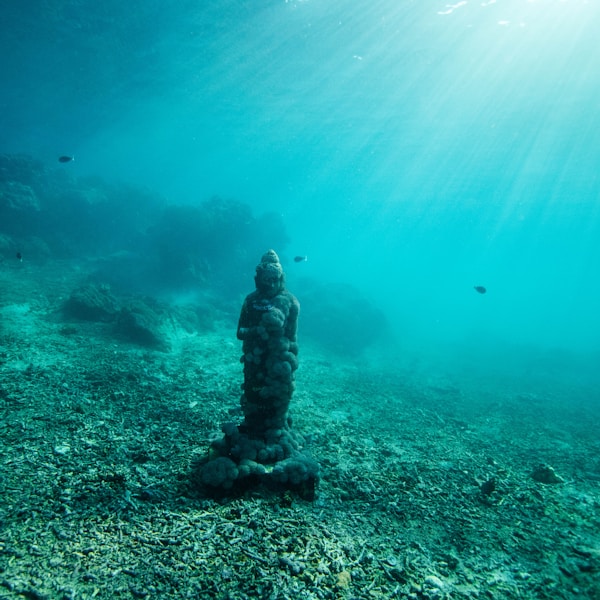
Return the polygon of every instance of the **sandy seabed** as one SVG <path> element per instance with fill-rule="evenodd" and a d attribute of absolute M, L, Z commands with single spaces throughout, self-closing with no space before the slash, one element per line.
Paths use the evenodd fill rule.
<path fill-rule="evenodd" d="M 203 497 L 191 484 L 190 467 L 236 411 L 242 374 L 233 322 L 217 324 L 211 333 L 191 334 L 174 330 L 170 352 L 146 350 L 113 337 L 107 325 L 63 320 L 58 309 L 83 275 L 70 265 L 38 266 L 0 264 L 0 599 L 182 598 L 263 599 L 496 598 L 600 598 L 600 452 L 598 391 L 584 387 L 520 386 L 518 382 L 471 381 L 411 368 L 385 368 L 370 356 L 350 360 L 328 355 L 302 341 L 296 393 L 292 402 L 294 428 L 305 437 L 305 448 L 322 466 L 316 500 L 310 503 L 287 493 L 277 494 L 259 489 L 219 501 Z M 559 481 L 545 484 L 530 476 L 541 465 L 548 465 Z"/>

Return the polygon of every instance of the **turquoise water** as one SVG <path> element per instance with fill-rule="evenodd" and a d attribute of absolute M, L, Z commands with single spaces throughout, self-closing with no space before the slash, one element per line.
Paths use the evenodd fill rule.
<path fill-rule="evenodd" d="M 274 211 L 281 214 L 291 239 L 290 254 L 308 254 L 309 260 L 287 270 L 290 288 L 301 296 L 299 275 L 355 284 L 389 316 L 402 357 L 425 358 L 465 368 L 504 369 L 517 376 L 533 371 L 593 378 L 600 355 L 600 286 L 597 279 L 600 256 L 600 146 L 597 41 L 600 12 L 598 3 L 574 0 L 434 2 L 333 0 L 189 2 L 169 3 L 139 0 L 131 2 L 10 2 L 3 4 L 1 151 L 29 153 L 55 165 L 58 154 L 75 154 L 76 161 L 68 165 L 74 175 L 98 175 L 149 187 L 176 203 L 196 203 L 216 193 L 249 203 L 255 212 Z M 472 289 L 481 284 L 489 290 L 483 296 Z"/>

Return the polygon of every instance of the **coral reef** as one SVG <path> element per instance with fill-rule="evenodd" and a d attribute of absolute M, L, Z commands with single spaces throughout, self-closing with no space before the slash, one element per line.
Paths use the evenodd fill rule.
<path fill-rule="evenodd" d="M 43 239 L 53 251 L 55 257 L 95 255 L 122 250 L 130 250 L 139 248 L 147 228 L 153 223 L 164 202 L 158 195 L 125 184 L 111 185 L 98 178 L 74 178 L 63 170 L 46 168 L 43 163 L 28 156 L 0 154 L 0 223 L 3 233 L 18 237 L 35 236 Z"/>
<path fill-rule="evenodd" d="M 0 222 L 2 226 L 2 232 L 12 235 L 28 235 L 37 231 L 41 208 L 39 184 L 42 172 L 42 164 L 26 156 L 1 154 L 0 159 Z"/>
<path fill-rule="evenodd" d="M 196 205 L 174 205 L 166 207 L 149 229 L 145 242 L 148 248 L 148 256 L 152 258 L 148 275 L 165 284 L 175 288 L 212 287 L 236 298 L 242 291 L 240 273 L 251 272 L 254 266 L 251 257 L 263 247 L 264 239 L 288 241 L 281 220 L 268 215 L 255 218 L 249 206 L 239 201 L 215 196 Z"/>
<path fill-rule="evenodd" d="M 39 200 L 34 192 L 30 187 L 18 182 L 10 181 L 0 182 L 0 208 L 6 209 L 10 211 L 23 212 L 32 211 L 36 212 L 40 210 Z"/>
<path fill-rule="evenodd" d="M 111 324 L 113 332 L 117 338 L 125 339 L 136 344 L 161 351 L 170 350 L 169 331 L 181 327 L 190 333 L 202 327 L 200 310 L 195 312 L 181 307 L 170 308 L 149 298 L 136 297 L 125 300 L 114 295 L 108 285 L 89 283 L 75 289 L 63 306 L 63 313 L 65 317 L 83 321 Z"/>
<path fill-rule="evenodd" d="M 103 336 L 113 323 L 52 323 L 52 310 L 82 284 L 80 271 L 65 269 L 62 260 L 42 266 L 25 262 L 0 265 L 0 451 L 2 458 L 0 598 L 11 598 L 265 598 L 340 599 L 412 598 L 422 600 L 503 598 L 540 599 L 597 598 L 600 562 L 598 421 L 599 416 L 597 360 L 589 368 L 589 378 L 533 379 L 516 372 L 508 378 L 494 371 L 489 379 L 466 371 L 452 373 L 364 361 L 338 361 L 312 347 L 293 398 L 294 430 L 317 446 L 322 473 L 316 504 L 301 502 L 293 491 L 270 493 L 254 489 L 240 498 L 233 497 L 240 485 L 270 481 L 281 489 L 306 476 L 301 454 L 261 464 L 262 456 L 284 456 L 291 429 L 286 426 L 280 439 L 248 439 L 235 424 L 227 427 L 227 439 L 210 450 L 216 462 L 196 474 L 203 489 L 220 491 L 228 502 L 202 497 L 191 484 L 187 458 L 203 452 L 204 443 L 238 395 L 241 368 L 229 321 L 218 320 L 212 333 L 190 336 L 167 354 L 133 349 L 129 343 Z M 547 485 L 530 476 L 543 464 L 565 481 Z M 300 356 L 304 359 L 304 315 L 308 307 L 303 303 L 300 321 Z M 256 459 L 220 455 L 238 444 L 237 456 L 256 454 Z"/>
<path fill-rule="evenodd" d="M 112 294 L 109 287 L 105 285 L 88 284 L 78 288 L 72 292 L 64 307 L 64 311 L 68 316 L 83 320 L 109 322 L 114 321 L 118 313 L 119 308 L 117 300 Z"/>
<path fill-rule="evenodd" d="M 135 299 L 128 303 L 128 305 L 122 308 L 118 316 L 117 323 L 117 331 L 128 339 L 143 346 L 149 347 L 164 351 L 168 351 L 170 347 L 164 330 L 165 316 L 155 302 L 139 299 Z"/>
<path fill-rule="evenodd" d="M 285 277 L 276 252 L 271 250 L 264 254 L 256 270 L 256 291 L 248 295 L 243 303 L 236 336 L 243 341 L 244 382 L 241 406 L 244 417 L 242 424 L 226 423 L 223 428 L 224 437 L 213 442 L 208 455 L 197 467 L 195 480 L 211 493 L 226 493 L 233 489 L 240 490 L 259 482 L 275 488 L 296 490 L 303 498 L 313 498 L 318 477 L 318 464 L 310 457 L 302 453 L 302 439 L 293 432 L 288 411 L 295 385 L 294 374 L 298 366 L 297 323 L 299 311 L 299 302 L 285 287 Z"/>
<path fill-rule="evenodd" d="M 167 205 L 165 199 L 147 190 L 124 184 L 111 184 L 97 177 L 74 177 L 64 169 L 52 168 L 26 155 L 0 154 L 0 234 L 8 238 L 0 250 L 8 246 L 7 257 L 17 248 L 30 260 L 39 258 L 94 259 L 96 268 L 95 278 L 133 293 L 155 294 L 169 290 L 212 289 L 228 299 L 237 299 L 242 292 L 243 274 L 252 272 L 254 265 L 251 256 L 259 253 L 267 240 L 282 247 L 289 242 L 281 216 L 269 213 L 255 216 L 249 204 L 216 196 L 192 205 Z M 39 252 L 40 243 L 27 242 L 36 239 L 46 246 L 47 252 Z"/>

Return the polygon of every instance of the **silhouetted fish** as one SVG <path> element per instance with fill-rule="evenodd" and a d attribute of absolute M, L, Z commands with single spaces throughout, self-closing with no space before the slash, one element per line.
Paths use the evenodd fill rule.
<path fill-rule="evenodd" d="M 481 294 L 485 294 L 487 290 L 486 289 L 484 286 L 474 286 L 474 288 L 477 292 Z"/>
<path fill-rule="evenodd" d="M 62 163 L 66 163 L 70 162 L 74 160 L 74 156 L 69 156 L 63 155 L 58 158 L 58 161 Z"/>
<path fill-rule="evenodd" d="M 301 262 L 307 261 L 307 256 L 295 256 L 294 259 L 294 261 L 298 263 Z"/>
<path fill-rule="evenodd" d="M 21 252 L 17 252 L 16 254 L 16 258 L 20 261 L 22 262 L 23 259 L 22 256 Z"/>

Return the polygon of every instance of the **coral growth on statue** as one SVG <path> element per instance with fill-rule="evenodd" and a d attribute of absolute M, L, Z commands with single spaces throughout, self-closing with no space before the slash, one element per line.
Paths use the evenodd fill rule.
<path fill-rule="evenodd" d="M 318 476 L 318 464 L 301 450 L 302 438 L 292 431 L 289 407 L 295 386 L 295 372 L 298 366 L 297 326 L 299 310 L 299 302 L 285 287 L 285 277 L 278 256 L 270 249 L 262 258 L 256 269 L 256 290 L 247 296 L 243 304 L 238 325 L 237 336 L 243 343 L 244 382 L 242 388 L 241 406 L 244 417 L 242 424 L 228 423 L 223 426 L 224 437 L 212 443 L 207 457 L 199 466 L 196 477 L 201 486 L 209 492 L 220 494 L 233 490 L 242 490 L 259 482 L 278 489 L 290 489 L 309 499 L 313 498 Z"/>

